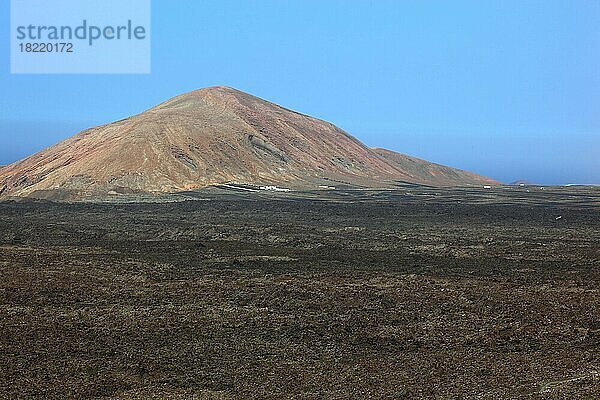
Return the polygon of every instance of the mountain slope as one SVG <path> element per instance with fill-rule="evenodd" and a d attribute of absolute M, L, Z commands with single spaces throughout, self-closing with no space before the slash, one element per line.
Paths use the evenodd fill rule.
<path fill-rule="evenodd" d="M 448 168 L 443 175 L 436 174 L 437 168 L 421 175 L 418 168 L 409 168 L 401 161 L 404 156 L 392 152 L 370 149 L 353 137 L 328 122 L 297 113 L 231 88 L 212 87 L 178 96 L 143 113 L 117 122 L 86 130 L 54 146 L 0 169 L 0 195 L 28 196 L 40 191 L 61 190 L 81 196 L 103 194 L 110 192 L 173 192 L 233 181 L 241 183 L 277 183 L 295 187 L 313 187 L 324 179 L 333 179 L 366 186 L 399 181 L 405 181 L 437 185 L 480 184 L 490 179 Z"/>
<path fill-rule="evenodd" d="M 426 185 L 441 186 L 467 186 L 475 184 L 481 184 L 494 185 L 499 183 L 495 180 L 470 172 L 430 162 L 424 160 L 385 149 L 377 148 L 372 150 L 401 171 L 410 177 L 407 181 Z"/>

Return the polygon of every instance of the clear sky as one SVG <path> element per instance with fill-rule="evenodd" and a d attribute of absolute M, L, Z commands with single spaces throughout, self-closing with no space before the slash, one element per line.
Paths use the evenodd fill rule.
<path fill-rule="evenodd" d="M 89 127 L 127 117 L 183 92 L 214 85 L 231 86 L 291 108 L 333 122 L 371 146 L 384 147 L 448 165 L 468 169 L 507 182 L 522 178 L 542 184 L 600 183 L 600 0 L 483 1 L 305 0 L 290 1 L 154 0 L 152 11 L 152 73 L 147 75 L 11 75 L 9 55 L 9 1 L 0 4 L 0 101 L 0 165 L 12 162 Z"/>

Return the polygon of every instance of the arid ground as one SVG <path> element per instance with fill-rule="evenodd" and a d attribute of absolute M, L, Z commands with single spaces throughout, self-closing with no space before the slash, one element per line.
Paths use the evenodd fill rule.
<path fill-rule="evenodd" d="M 134 399 L 600 399 L 600 188 L 554 188 L 440 189 L 409 187 L 391 191 L 336 190 L 319 193 L 246 193 L 214 188 L 156 199 L 119 197 L 119 202 L 66 204 L 27 200 L 0 202 L 0 398 L 85 399 L 89 398 Z"/>

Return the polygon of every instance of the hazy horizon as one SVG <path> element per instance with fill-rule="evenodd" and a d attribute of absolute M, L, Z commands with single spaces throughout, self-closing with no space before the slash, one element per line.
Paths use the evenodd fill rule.
<path fill-rule="evenodd" d="M 470 1 L 403 4 L 394 1 L 358 2 L 350 7 L 343 1 L 286 3 L 271 1 L 236 3 L 183 1 L 175 4 L 153 1 L 152 74 L 142 75 L 10 75 L 8 50 L 1 53 L 0 88 L 0 165 L 11 163 L 85 129 L 133 115 L 181 93 L 213 85 L 228 85 L 297 111 L 330 121 L 370 146 L 381 147 L 492 177 L 507 184 L 521 178 L 538 184 L 600 184 L 600 67 L 596 53 L 600 43 L 597 26 L 600 15 L 600 3 L 555 1 L 547 2 L 500 2 L 488 5 Z M 9 20 L 9 4 L 0 5 L 0 17 Z M 8 44 L 8 29 L 0 31 L 2 43 Z"/>

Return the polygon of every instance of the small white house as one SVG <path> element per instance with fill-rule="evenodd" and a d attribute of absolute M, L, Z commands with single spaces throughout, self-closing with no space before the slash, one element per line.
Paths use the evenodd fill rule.
<path fill-rule="evenodd" d="M 290 189 L 284 188 L 279 188 L 276 186 L 261 186 L 260 189 L 263 190 L 271 191 L 284 192 L 290 192 Z"/>

